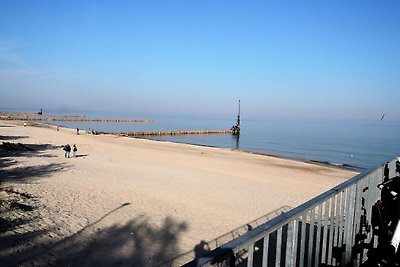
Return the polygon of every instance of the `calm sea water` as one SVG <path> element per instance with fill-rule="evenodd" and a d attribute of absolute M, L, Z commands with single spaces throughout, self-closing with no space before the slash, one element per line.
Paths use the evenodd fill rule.
<path fill-rule="evenodd" d="M 379 121 L 367 123 L 363 122 L 353 122 L 269 120 L 241 120 L 241 133 L 239 137 L 228 134 L 214 135 L 157 136 L 149 139 L 227 148 L 258 152 L 275 155 L 305 160 L 310 160 L 328 163 L 353 169 L 360 171 L 375 167 L 400 154 L 400 124 Z M 155 123 L 99 123 L 77 122 L 57 122 L 58 125 L 85 130 L 90 128 L 99 131 L 155 131 L 188 130 L 228 129 L 234 124 L 236 120 L 189 118 L 172 118 L 162 117 L 156 118 L 142 117 L 146 119 L 156 119 Z M 89 117 L 108 118 L 133 118 L 128 116 L 116 117 L 109 114 L 85 114 Z"/>

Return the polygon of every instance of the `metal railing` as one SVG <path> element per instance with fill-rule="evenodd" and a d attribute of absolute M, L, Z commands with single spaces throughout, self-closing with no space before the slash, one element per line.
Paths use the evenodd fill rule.
<path fill-rule="evenodd" d="M 289 211 L 294 207 L 284 205 L 256 219 L 238 227 L 212 240 L 206 242 L 203 240 L 192 250 L 186 252 L 160 264 L 159 267 L 177 267 L 181 266 L 206 253 L 210 250 L 216 249 L 217 248 L 252 230 L 270 220 L 281 215 Z M 205 244 L 207 249 L 208 250 L 203 250 Z M 195 250 L 198 245 L 200 249 Z"/>
<path fill-rule="evenodd" d="M 184 265 L 185 266 L 282 266 L 360 266 L 366 259 L 367 248 L 376 244 L 371 225 L 371 208 L 380 197 L 380 191 L 376 186 L 383 181 L 384 165 L 376 169 L 356 176 L 282 215 L 275 218 L 222 246 Z M 395 159 L 388 162 L 389 172 L 389 177 L 395 176 Z"/>

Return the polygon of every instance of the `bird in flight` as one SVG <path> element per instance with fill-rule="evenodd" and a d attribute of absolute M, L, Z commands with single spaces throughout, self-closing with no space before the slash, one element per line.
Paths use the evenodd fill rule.
<path fill-rule="evenodd" d="M 380 120 L 382 121 L 385 116 L 385 114 L 383 114 Z"/>

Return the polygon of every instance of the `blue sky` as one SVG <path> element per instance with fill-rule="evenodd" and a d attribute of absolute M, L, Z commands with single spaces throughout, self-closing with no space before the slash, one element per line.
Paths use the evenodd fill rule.
<path fill-rule="evenodd" d="M 2 0 L 0 4 L 0 108 L 20 108 L 52 110 L 130 112 L 134 114 L 204 116 L 228 117 L 235 113 L 237 100 L 241 98 L 243 115 L 249 118 L 272 118 L 351 119 L 374 120 L 386 113 L 386 120 L 400 121 L 400 2 L 396 1 L 196 1 L 30 1 Z"/>

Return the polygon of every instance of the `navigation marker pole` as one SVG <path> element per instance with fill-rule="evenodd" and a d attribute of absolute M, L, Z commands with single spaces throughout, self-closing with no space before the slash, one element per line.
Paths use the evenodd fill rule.
<path fill-rule="evenodd" d="M 231 130 L 233 135 L 239 135 L 240 133 L 240 101 L 239 99 L 238 108 L 238 112 L 237 121 L 236 125 L 232 126 Z"/>

